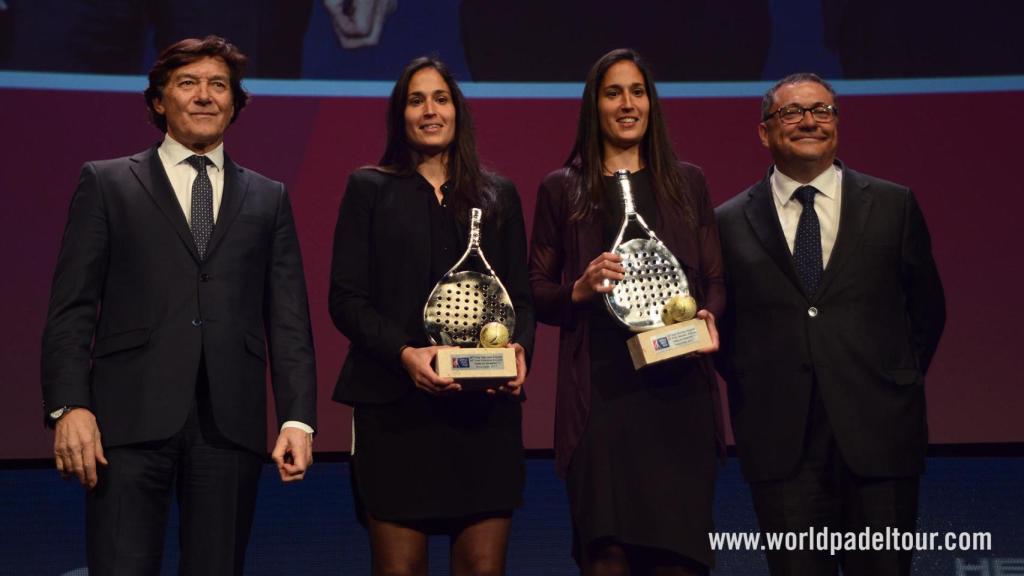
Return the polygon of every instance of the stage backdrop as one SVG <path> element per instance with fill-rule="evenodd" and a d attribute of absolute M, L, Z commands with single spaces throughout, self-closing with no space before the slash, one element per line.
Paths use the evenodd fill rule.
<path fill-rule="evenodd" d="M 771 81 L 791 72 L 813 71 L 835 80 L 840 96 L 840 157 L 853 168 L 913 187 L 927 218 L 949 305 L 946 332 L 926 383 L 932 443 L 1024 442 L 1022 352 L 1024 314 L 1015 293 L 1022 280 L 1018 226 L 1024 212 L 1024 179 L 1018 177 L 1019 135 L 1024 132 L 1024 34 L 1018 33 L 1024 6 L 1019 0 L 793 1 L 634 0 L 626 25 L 617 0 L 435 0 L 352 0 L 356 13 L 370 15 L 369 35 L 350 35 L 333 0 L 154 0 L 146 2 L 103 0 L 0 0 L 0 212 L 0 256 L 5 270 L 0 279 L 0 460 L 49 457 L 53 436 L 43 428 L 38 358 L 50 281 L 71 196 L 83 161 L 129 155 L 156 143 L 162 135 L 149 125 L 141 93 L 155 53 L 174 39 L 213 33 L 228 37 L 250 55 L 253 101 L 227 135 L 226 150 L 237 162 L 289 185 L 305 260 L 316 343 L 320 397 L 318 450 L 347 451 L 350 445 L 350 410 L 328 400 L 348 346 L 329 320 L 326 301 L 332 232 L 348 172 L 377 160 L 383 147 L 385 101 L 392 82 L 410 57 L 434 53 L 449 63 L 471 100 L 483 160 L 518 185 L 529 228 L 541 177 L 563 164 L 573 139 L 582 80 L 590 64 L 611 47 L 635 46 L 652 62 L 678 155 L 705 168 L 716 206 L 763 176 L 770 160 L 757 138 L 759 98 Z M 541 326 L 523 415 L 526 447 L 548 449 L 552 443 L 556 333 Z"/>
<path fill-rule="evenodd" d="M 1024 130 L 1020 91 L 1003 92 L 859 96 L 841 96 L 840 156 L 848 165 L 913 187 L 931 229 L 934 251 L 946 289 L 950 320 L 927 381 L 930 429 L 932 443 L 1024 442 L 1021 336 L 1024 315 L 1016 297 L 1021 281 L 1019 221 L 1024 209 L 1024 184 L 1016 175 L 1019 150 L 1015 137 Z M 0 183 L 5 207 L 0 213 L 0 245 L 3 261 L 0 393 L 0 418 L 7 432 L 0 441 L 0 459 L 47 457 L 51 451 L 52 435 L 43 429 L 39 377 L 39 350 L 51 276 L 68 207 L 82 161 L 130 154 L 157 142 L 162 135 L 146 123 L 142 97 L 135 93 L 52 90 L 2 89 L 0 97 L 6 140 L 0 160 Z M 350 444 L 350 410 L 328 399 L 348 346 L 329 320 L 326 301 L 332 233 L 347 173 L 377 159 L 383 145 L 384 98 L 257 96 L 228 133 L 226 149 L 234 159 L 288 185 L 293 201 L 306 268 L 317 353 L 320 397 L 318 450 L 346 451 Z M 485 87 L 468 87 L 482 94 L 472 99 L 482 157 L 490 167 L 512 179 L 520 191 L 529 229 L 539 180 L 563 162 L 573 138 L 578 102 L 571 98 L 490 98 Z M 750 96 L 726 98 L 669 98 L 663 103 L 679 156 L 704 167 L 716 206 L 762 176 L 770 163 L 756 136 L 758 98 Z M 524 415 L 524 434 L 527 448 L 551 448 L 552 440 L 556 333 L 542 326 L 539 335 Z"/>

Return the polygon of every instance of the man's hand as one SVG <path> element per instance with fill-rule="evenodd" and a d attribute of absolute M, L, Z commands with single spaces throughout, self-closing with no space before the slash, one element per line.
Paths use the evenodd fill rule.
<path fill-rule="evenodd" d="M 306 471 L 313 464 L 312 443 L 312 435 L 294 427 L 286 427 L 281 430 L 272 453 L 272 458 L 276 465 L 282 482 L 292 482 L 302 480 Z"/>
<path fill-rule="evenodd" d="M 398 0 L 323 0 L 323 4 L 331 19 L 336 36 L 344 49 L 353 49 L 377 45 L 385 19 L 396 10 Z"/>
<path fill-rule="evenodd" d="M 100 432 L 93 413 L 85 408 L 75 408 L 62 416 L 56 423 L 54 449 L 56 467 L 62 478 L 67 479 L 73 476 L 86 488 L 93 489 L 98 483 L 97 463 L 107 466 L 108 462 L 104 455 Z"/>

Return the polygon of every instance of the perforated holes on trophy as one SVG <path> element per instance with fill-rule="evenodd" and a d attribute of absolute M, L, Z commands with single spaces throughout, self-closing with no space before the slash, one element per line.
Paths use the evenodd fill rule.
<path fill-rule="evenodd" d="M 610 314 L 632 332 L 641 332 L 665 326 L 662 313 L 668 300 L 677 295 L 689 296 L 688 281 L 678 261 L 636 211 L 631 189 L 629 171 L 622 170 L 615 173 L 616 181 L 620 188 L 624 209 L 624 217 L 610 251 L 621 256 L 624 262 L 625 278 L 621 281 L 613 283 L 613 291 L 605 295 L 605 302 Z M 631 225 L 640 230 L 628 240 L 626 234 Z"/>
<path fill-rule="evenodd" d="M 482 211 L 474 207 L 470 213 L 470 229 L 467 249 L 456 263 L 439 281 L 428 298 L 423 313 L 425 331 L 432 344 L 465 347 L 478 347 L 482 327 L 489 322 L 499 322 L 507 327 L 509 334 L 514 333 L 515 313 L 511 300 L 503 285 L 487 261 L 480 246 Z"/>

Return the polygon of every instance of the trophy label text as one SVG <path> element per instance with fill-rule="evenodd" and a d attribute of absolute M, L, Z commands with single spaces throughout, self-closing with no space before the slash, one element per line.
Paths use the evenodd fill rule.
<path fill-rule="evenodd" d="M 706 348 L 711 345 L 711 338 L 705 321 L 698 319 L 692 319 L 652 330 L 639 334 L 627 340 L 627 346 L 635 368 L 639 369 L 654 363 L 685 355 Z"/>
<path fill-rule="evenodd" d="M 451 369 L 456 373 L 462 370 L 501 370 L 505 368 L 504 356 L 498 355 L 490 355 L 468 354 L 466 355 L 453 355 L 451 359 Z"/>
<path fill-rule="evenodd" d="M 437 374 L 442 377 L 458 379 L 465 390 L 483 387 L 494 387 L 516 376 L 517 370 L 515 353 L 512 348 L 491 348 L 463 349 L 453 348 L 439 348 L 434 364 Z M 480 381 L 472 385 L 473 381 Z"/>
<path fill-rule="evenodd" d="M 679 326 L 679 328 L 671 331 L 667 334 L 660 335 L 651 341 L 651 346 L 654 351 L 659 353 L 671 351 L 672 349 L 690 345 L 700 340 L 700 335 L 694 326 Z"/>

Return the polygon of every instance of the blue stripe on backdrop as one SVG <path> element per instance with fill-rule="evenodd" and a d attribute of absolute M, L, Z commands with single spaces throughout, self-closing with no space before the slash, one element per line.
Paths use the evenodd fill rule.
<path fill-rule="evenodd" d="M 995 76 L 985 77 L 930 78 L 889 80 L 833 80 L 837 92 L 843 95 L 879 95 L 1024 91 L 1024 76 Z M 142 93 L 147 83 L 145 76 L 130 76 L 0 71 L 0 89 L 28 89 Z M 394 85 L 389 81 L 272 80 L 254 79 L 245 82 L 245 87 L 255 95 L 321 97 L 387 97 Z M 582 83 L 481 83 L 467 82 L 460 85 L 469 98 L 576 99 L 582 94 Z M 692 83 L 667 82 L 657 84 L 661 97 L 684 98 L 748 97 L 760 96 L 771 86 L 771 82 L 738 82 Z"/>
<path fill-rule="evenodd" d="M 347 464 L 317 464 L 302 484 L 283 486 L 270 465 L 264 470 L 245 574 L 259 576 L 284 574 L 362 576 L 369 573 L 370 558 L 366 533 L 355 521 Z M 1024 482 L 1024 458 L 929 458 L 927 474 L 922 479 L 919 531 L 992 532 L 993 549 L 985 552 L 925 552 L 915 554 L 914 576 L 940 576 L 962 574 L 1019 574 L 1024 564 L 1024 531 L 1019 529 L 1024 507 L 1019 491 Z M 78 484 L 61 482 L 54 470 L 0 470 L 0 504 L 4 513 L 0 528 L 0 574 L 85 575 L 83 496 Z M 507 571 L 510 576 L 562 576 L 577 573 L 569 554 L 571 532 L 563 483 L 555 477 L 553 463 L 548 459 L 528 459 L 524 505 L 514 516 Z M 746 484 L 741 479 L 736 459 L 731 457 L 717 479 L 715 508 L 716 528 L 720 531 L 756 531 L 756 522 Z M 718 552 L 715 576 L 767 576 L 767 569 L 760 551 Z M 448 574 L 448 540 L 439 537 L 430 539 L 431 574 Z M 164 575 L 177 573 L 177 517 L 172 518 L 165 547 Z"/>

